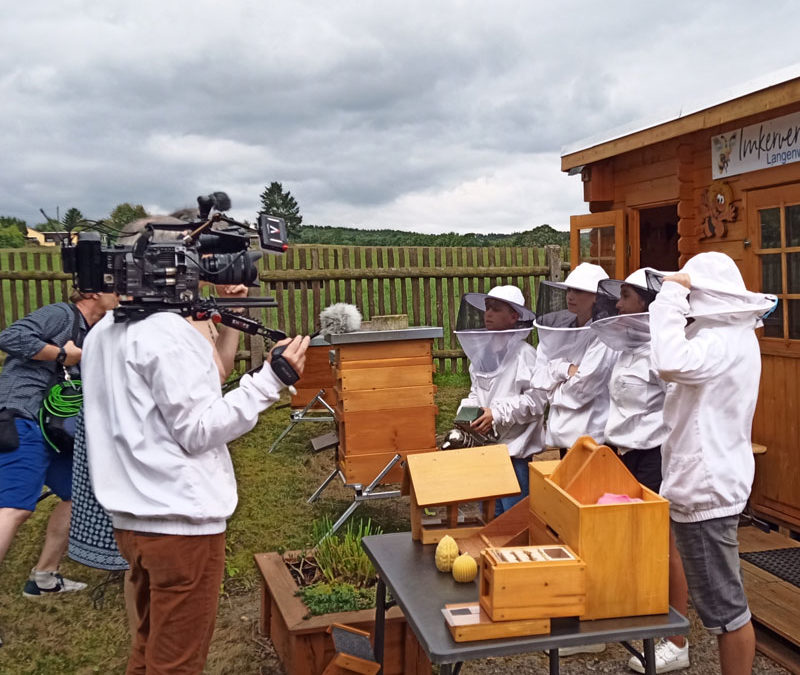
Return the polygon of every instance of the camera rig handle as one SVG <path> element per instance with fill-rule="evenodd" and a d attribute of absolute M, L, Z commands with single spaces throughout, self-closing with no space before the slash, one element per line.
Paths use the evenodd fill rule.
<path fill-rule="evenodd" d="M 285 339 L 287 335 L 280 330 L 268 328 L 256 320 L 234 311 L 230 307 L 278 307 L 277 302 L 271 298 L 248 297 L 250 298 L 210 298 L 197 301 L 190 306 L 190 316 L 196 320 L 209 320 L 242 331 L 251 335 L 260 335 L 274 342 Z"/>

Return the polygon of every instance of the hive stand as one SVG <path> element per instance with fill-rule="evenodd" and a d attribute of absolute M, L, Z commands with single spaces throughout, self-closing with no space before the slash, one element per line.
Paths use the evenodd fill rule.
<path fill-rule="evenodd" d="M 530 544 L 567 544 L 586 564 L 586 609 L 581 620 L 668 613 L 669 504 L 664 498 L 638 483 L 621 461 L 607 446 L 598 446 L 592 438 L 584 436 L 577 441 L 561 462 L 533 462 L 529 463 L 530 481 Z M 643 501 L 634 503 L 596 504 L 598 498 L 607 492 L 626 495 Z"/>
<path fill-rule="evenodd" d="M 271 453 L 296 425 L 303 422 L 328 423 L 335 422 L 335 412 L 333 408 L 335 398 L 333 393 L 334 379 L 330 358 L 330 347 L 320 335 L 312 340 L 306 354 L 306 361 L 302 377 L 295 384 L 296 393 L 292 395 L 290 403 L 291 408 L 289 424 L 272 444 L 268 452 Z"/>
<path fill-rule="evenodd" d="M 410 494 L 412 538 L 425 544 L 436 543 L 446 534 L 456 538 L 465 538 L 476 535 L 494 518 L 495 502 L 496 498 L 518 494 L 520 490 L 507 449 L 504 444 L 429 453 L 409 455 L 406 460 L 407 478 L 404 482 L 404 490 Z M 459 505 L 469 502 L 481 502 L 481 516 L 472 522 L 459 523 Z M 437 507 L 447 507 L 447 516 L 444 523 L 426 523 L 423 510 Z"/>

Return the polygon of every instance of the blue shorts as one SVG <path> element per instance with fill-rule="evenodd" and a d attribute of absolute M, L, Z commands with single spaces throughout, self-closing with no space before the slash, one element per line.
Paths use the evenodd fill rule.
<path fill-rule="evenodd" d="M 692 602 L 705 628 L 711 633 L 716 635 L 737 630 L 750 622 L 751 616 L 741 577 L 737 531 L 739 515 L 688 523 L 671 521 L 672 529 L 684 569 Z"/>
<path fill-rule="evenodd" d="M 15 422 L 19 436 L 19 447 L 13 451 L 0 453 L 0 508 L 11 508 L 33 511 L 45 484 L 59 497 L 65 501 L 71 500 L 72 468 L 72 455 L 55 453 L 44 441 L 40 428 L 36 422 L 18 417 Z"/>

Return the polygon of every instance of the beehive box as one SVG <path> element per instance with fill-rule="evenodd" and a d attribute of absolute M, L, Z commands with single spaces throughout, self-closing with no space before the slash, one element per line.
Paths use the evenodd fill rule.
<path fill-rule="evenodd" d="M 530 536 L 531 544 L 558 542 L 568 545 L 586 564 L 586 607 L 582 620 L 667 613 L 668 609 L 669 506 L 667 501 L 637 482 L 615 454 L 607 447 L 598 445 L 589 437 L 581 437 L 561 462 L 533 462 L 529 464 L 531 521 Z M 596 500 L 606 492 L 640 498 L 642 502 L 598 505 Z"/>
<path fill-rule="evenodd" d="M 586 586 L 586 565 L 568 546 L 551 544 L 542 546 L 521 546 L 484 549 L 481 554 L 479 603 L 481 607 L 493 621 L 500 621 L 579 616 L 585 614 Z"/>
<path fill-rule="evenodd" d="M 435 421 L 438 410 L 434 404 L 432 339 L 412 339 L 422 331 L 418 328 L 383 333 L 376 337 L 376 333 L 352 334 L 337 337 L 352 341 L 334 345 L 333 369 L 335 406 L 339 440 L 337 463 L 347 483 L 369 484 L 397 453 L 404 459 L 409 454 L 436 450 Z M 402 480 L 403 471 L 399 462 L 383 479 L 384 484 Z"/>
<path fill-rule="evenodd" d="M 324 400 L 331 406 L 335 406 L 335 397 L 334 390 L 335 380 L 330 358 L 331 346 L 326 344 L 321 345 L 310 345 L 306 353 L 306 359 L 303 374 L 295 384 L 296 394 L 291 396 L 291 408 L 304 408 L 317 394 L 321 389 L 325 389 Z M 316 404 L 312 409 L 326 410 L 321 404 Z"/>

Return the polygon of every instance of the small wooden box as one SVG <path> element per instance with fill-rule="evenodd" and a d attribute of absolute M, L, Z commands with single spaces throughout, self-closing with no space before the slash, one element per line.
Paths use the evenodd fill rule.
<path fill-rule="evenodd" d="M 585 613 L 586 589 L 586 565 L 568 546 L 551 544 L 542 546 L 522 546 L 484 549 L 481 554 L 479 605 L 493 621 L 500 621 L 580 616 Z"/>
<path fill-rule="evenodd" d="M 531 521 L 531 544 L 548 543 L 554 538 L 570 547 L 586 563 L 586 609 L 581 619 L 595 619 L 668 613 L 669 505 L 666 500 L 637 482 L 617 456 L 607 446 L 599 446 L 588 436 L 579 439 L 561 462 L 533 462 L 529 464 Z M 606 492 L 638 498 L 641 502 L 597 505 L 596 500 Z"/>

